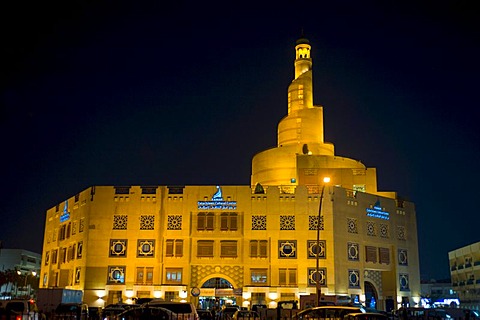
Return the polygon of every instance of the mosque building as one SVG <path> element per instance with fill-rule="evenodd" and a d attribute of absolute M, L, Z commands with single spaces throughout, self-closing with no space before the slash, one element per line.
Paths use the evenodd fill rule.
<path fill-rule="evenodd" d="M 279 301 L 298 300 L 320 294 L 324 297 L 360 303 L 389 311 L 406 304 L 415 305 L 420 301 L 420 278 L 416 216 L 414 204 L 397 196 L 396 192 L 377 191 L 376 168 L 368 168 L 358 160 L 336 156 L 333 143 L 324 142 L 323 107 L 313 104 L 311 44 L 303 37 L 296 41 L 293 80 L 288 88 L 288 114 L 279 122 L 277 147 L 259 152 L 252 158 L 251 185 L 121 186 L 92 186 L 61 202 L 46 213 L 40 288 L 83 289 L 85 302 L 92 306 L 102 306 L 120 301 L 130 302 L 137 298 L 154 297 L 170 300 L 187 300 L 205 308 L 230 303 L 248 307 L 260 303 L 274 308 Z"/>

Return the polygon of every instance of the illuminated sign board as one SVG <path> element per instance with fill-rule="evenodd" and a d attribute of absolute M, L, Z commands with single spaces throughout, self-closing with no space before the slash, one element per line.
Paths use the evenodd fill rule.
<path fill-rule="evenodd" d="M 367 216 L 381 219 L 385 220 L 389 220 L 389 212 L 383 211 L 383 209 L 380 205 L 380 201 L 378 199 L 377 201 L 373 206 L 373 208 L 366 208 L 366 214 Z"/>
<path fill-rule="evenodd" d="M 65 201 L 65 203 L 64 207 L 63 212 L 60 216 L 60 222 L 64 222 L 68 220 L 69 220 L 70 216 L 70 214 L 68 210 L 68 201 Z"/>
<path fill-rule="evenodd" d="M 217 190 L 210 201 L 198 201 L 197 204 L 199 210 L 210 210 L 214 209 L 225 210 L 236 210 L 237 206 L 237 202 L 235 201 L 225 201 L 223 200 L 222 191 L 220 186 L 216 186 Z"/>

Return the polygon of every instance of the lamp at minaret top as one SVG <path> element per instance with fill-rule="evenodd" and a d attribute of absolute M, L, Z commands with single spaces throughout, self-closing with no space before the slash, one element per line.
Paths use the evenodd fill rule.
<path fill-rule="evenodd" d="M 308 39 L 302 37 L 296 41 L 296 45 L 295 50 L 296 50 L 295 69 L 295 79 L 312 68 L 312 62 L 310 52 L 311 54 L 311 47 Z"/>
<path fill-rule="evenodd" d="M 295 50 L 295 58 L 294 62 L 295 76 L 288 89 L 288 115 L 301 110 L 313 108 L 313 93 L 312 70 L 311 48 L 309 40 L 302 36 L 301 38 L 296 41 Z"/>

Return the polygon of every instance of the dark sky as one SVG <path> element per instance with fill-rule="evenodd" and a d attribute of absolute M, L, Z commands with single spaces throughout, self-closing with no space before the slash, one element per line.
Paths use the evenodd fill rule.
<path fill-rule="evenodd" d="M 246 185 L 250 183 L 251 159 L 254 154 L 276 145 L 276 124 L 287 112 L 287 88 L 293 77 L 294 43 L 303 30 L 311 42 L 314 70 L 314 104 L 324 106 L 325 140 L 335 144 L 337 155 L 361 160 L 366 166 L 377 167 L 379 190 L 396 192 L 416 203 L 422 279 L 449 278 L 448 251 L 479 241 L 478 185 L 479 181 L 479 79 L 480 69 L 479 12 L 471 1 L 292 1 L 267 5 L 260 2 L 142 1 L 27 1 L 2 2 L 1 6 L 1 102 L 0 125 L 2 144 L 0 211 L 0 237 L 6 248 L 23 248 L 41 253 L 45 211 L 91 185 L 122 185 L 217 184 Z"/>

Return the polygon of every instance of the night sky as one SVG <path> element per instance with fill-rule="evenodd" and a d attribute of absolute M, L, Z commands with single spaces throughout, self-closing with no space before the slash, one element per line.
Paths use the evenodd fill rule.
<path fill-rule="evenodd" d="M 252 155 L 276 145 L 277 124 L 287 113 L 287 87 L 293 79 L 294 46 L 303 29 L 312 46 L 314 90 L 314 105 L 324 105 L 325 140 L 335 144 L 336 155 L 358 159 L 368 167 L 377 167 L 379 191 L 395 191 L 416 204 L 422 279 L 449 279 L 448 251 L 479 241 L 479 136 L 480 12 L 473 1 L 292 1 L 285 4 L 265 5 L 260 2 L 112 1 L 94 1 L 11 1 L 0 4 L 1 36 L 1 101 L 0 126 L 2 141 L 0 212 L 0 236 L 5 248 L 21 248 L 41 253 L 46 210 L 92 185 L 249 185 Z"/>

